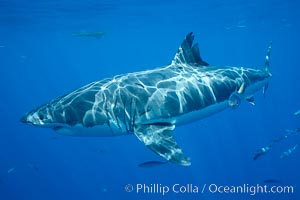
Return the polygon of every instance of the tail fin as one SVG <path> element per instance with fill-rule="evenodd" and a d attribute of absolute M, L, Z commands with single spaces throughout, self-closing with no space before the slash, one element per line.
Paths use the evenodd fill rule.
<path fill-rule="evenodd" d="M 268 72 L 269 72 L 270 65 L 269 58 L 270 60 L 270 55 L 272 46 L 272 42 L 271 41 L 268 47 L 266 55 L 265 60 L 264 70 Z"/>
<path fill-rule="evenodd" d="M 272 47 L 272 43 L 271 41 L 268 47 L 266 55 L 265 60 L 264 70 L 269 73 L 270 71 L 270 63 L 269 58 L 270 60 L 270 55 Z M 268 84 L 267 82 L 263 88 L 263 93 L 265 98 L 266 92 L 267 90 L 269 85 Z"/>

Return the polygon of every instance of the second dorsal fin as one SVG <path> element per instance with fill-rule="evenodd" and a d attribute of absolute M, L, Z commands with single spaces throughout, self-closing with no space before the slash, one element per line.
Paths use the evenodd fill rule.
<path fill-rule="evenodd" d="M 202 60 L 200 56 L 200 53 L 199 48 L 197 43 L 193 45 L 194 36 L 192 32 L 186 36 L 178 50 L 173 60 L 172 59 L 172 64 L 185 64 L 197 66 L 208 66 L 209 64 Z"/>

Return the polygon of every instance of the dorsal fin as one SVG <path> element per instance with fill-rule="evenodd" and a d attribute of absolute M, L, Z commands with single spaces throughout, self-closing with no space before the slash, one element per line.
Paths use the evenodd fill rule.
<path fill-rule="evenodd" d="M 172 64 L 185 64 L 197 66 L 208 66 L 209 64 L 202 60 L 200 56 L 200 53 L 199 48 L 197 43 L 193 45 L 193 43 L 194 37 L 192 32 L 186 36 L 178 50 L 173 60 L 172 59 Z"/>

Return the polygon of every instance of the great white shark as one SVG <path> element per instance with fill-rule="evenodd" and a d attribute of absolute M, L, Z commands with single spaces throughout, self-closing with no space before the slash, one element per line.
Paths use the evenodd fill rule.
<path fill-rule="evenodd" d="M 151 150 L 168 161 L 186 166 L 191 164 L 190 159 L 186 157 L 173 136 L 174 129 L 178 126 L 202 119 L 225 109 L 238 106 L 242 99 L 254 104 L 254 93 L 262 89 L 266 90 L 271 76 L 269 69 L 269 60 L 271 48 L 271 43 L 268 49 L 264 67 L 261 69 L 229 66 L 223 67 L 210 65 L 200 57 L 198 44 L 193 44 L 194 36 L 190 32 L 183 41 L 171 63 L 166 66 L 150 70 L 119 75 L 91 83 L 63 96 L 57 98 L 29 112 L 22 117 L 21 121 L 37 127 L 44 127 L 51 128 L 60 134 L 74 136 L 116 136 L 128 134 L 134 134 Z"/>

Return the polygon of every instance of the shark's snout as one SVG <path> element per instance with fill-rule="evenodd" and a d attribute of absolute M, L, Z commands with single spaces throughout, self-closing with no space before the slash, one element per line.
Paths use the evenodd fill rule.
<path fill-rule="evenodd" d="M 37 112 L 33 112 L 33 111 L 25 114 L 20 118 L 20 122 L 27 124 L 29 124 L 35 126 L 43 125 L 45 123 L 40 119 L 45 117 L 41 115 L 40 116 Z"/>
<path fill-rule="evenodd" d="M 50 112 L 48 107 L 46 106 L 49 104 L 46 104 L 25 114 L 20 118 L 20 122 L 38 127 L 52 127 L 54 123 L 58 122 L 56 121 L 54 122 L 53 117 Z"/>
<path fill-rule="evenodd" d="M 28 113 L 24 114 L 20 119 L 20 122 L 23 123 L 31 125 L 35 125 L 35 121 L 30 113 Z"/>

